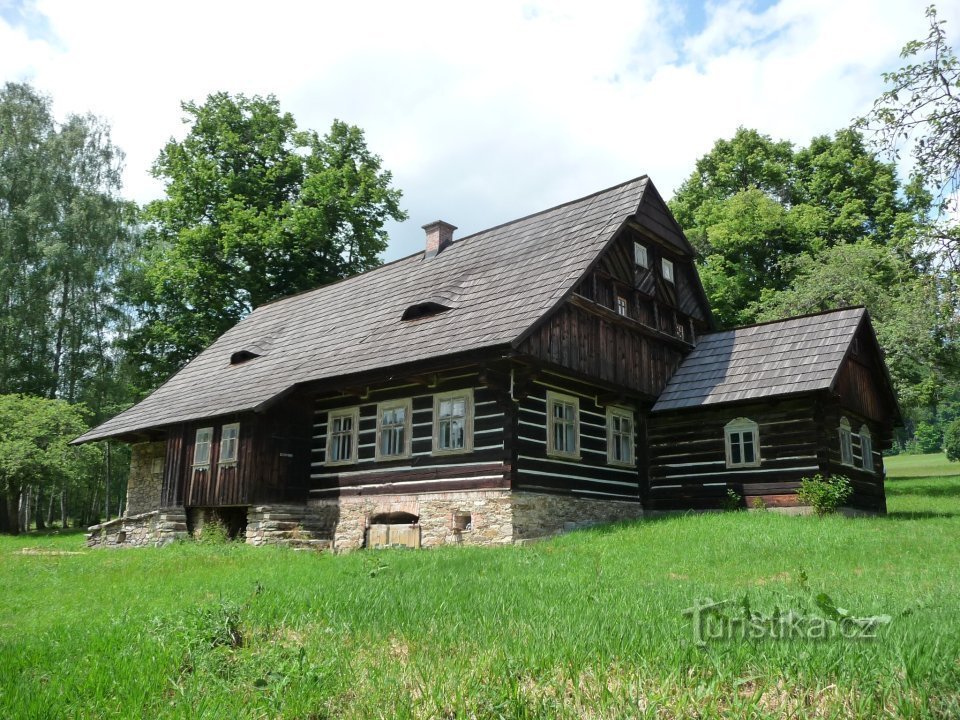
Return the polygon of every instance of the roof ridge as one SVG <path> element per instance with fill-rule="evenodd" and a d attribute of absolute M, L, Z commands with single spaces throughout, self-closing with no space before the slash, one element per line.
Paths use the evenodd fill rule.
<path fill-rule="evenodd" d="M 784 323 L 854 310 L 867 310 L 863 304 L 833 309 L 814 312 L 772 320 L 764 321 L 706 333 L 699 337 L 704 338 L 720 335 L 737 331 L 770 325 L 778 323 Z"/>

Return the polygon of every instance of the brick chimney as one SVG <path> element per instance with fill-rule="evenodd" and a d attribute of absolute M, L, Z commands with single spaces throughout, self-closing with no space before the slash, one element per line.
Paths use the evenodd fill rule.
<path fill-rule="evenodd" d="M 453 242 L 453 232 L 458 228 L 450 224 L 441 220 L 422 226 L 426 234 L 426 244 L 424 260 L 430 260 Z"/>

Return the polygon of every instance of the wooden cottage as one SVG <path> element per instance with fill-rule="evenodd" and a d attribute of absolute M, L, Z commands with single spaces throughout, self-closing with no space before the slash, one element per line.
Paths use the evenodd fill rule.
<path fill-rule="evenodd" d="M 513 542 L 588 523 L 640 517 L 644 505 L 694 507 L 716 494 L 712 479 L 699 487 L 665 478 L 663 469 L 676 463 L 661 454 L 671 421 L 682 424 L 696 409 L 660 406 L 665 388 L 676 392 L 677 367 L 725 334 L 712 334 L 711 313 L 694 265 L 694 252 L 651 181 L 643 176 L 602 192 L 454 241 L 454 226 L 441 221 L 426 226 L 426 250 L 364 274 L 260 307 L 226 333 L 144 401 L 82 436 L 75 443 L 114 437 L 134 444 L 126 517 L 94 530 L 93 542 L 142 544 L 174 538 L 216 517 L 250 542 L 297 541 L 349 549 L 367 546 Z M 842 404 L 854 434 L 866 423 L 881 447 L 897 414 L 872 333 L 863 311 L 853 311 L 863 319 L 862 342 L 870 361 L 831 388 L 850 388 Z M 879 406 L 862 406 L 852 397 L 865 388 L 879 387 Z M 744 411 L 763 431 L 764 415 Z M 721 480 L 746 489 L 740 477 Z M 664 492 L 679 483 L 691 492 Z"/>
<path fill-rule="evenodd" d="M 648 510 L 664 510 L 721 507 L 731 488 L 749 505 L 758 501 L 769 507 L 796 506 L 796 492 L 802 477 L 846 475 L 855 489 L 849 505 L 871 511 L 885 511 L 882 450 L 891 446 L 894 425 L 900 421 L 900 412 L 867 311 L 860 307 L 794 318 L 709 334 L 684 360 L 655 404 L 649 423 L 648 443 L 650 456 Z"/>

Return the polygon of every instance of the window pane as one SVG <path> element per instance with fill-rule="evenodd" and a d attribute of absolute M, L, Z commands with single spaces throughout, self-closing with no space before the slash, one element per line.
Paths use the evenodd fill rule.
<path fill-rule="evenodd" d="M 749 432 L 742 433 L 743 447 L 743 453 L 744 463 L 751 463 L 755 462 L 754 443 L 753 434 Z"/>
<path fill-rule="evenodd" d="M 730 448 L 731 464 L 739 464 L 742 462 L 741 457 L 740 434 L 736 432 L 730 433 Z"/>

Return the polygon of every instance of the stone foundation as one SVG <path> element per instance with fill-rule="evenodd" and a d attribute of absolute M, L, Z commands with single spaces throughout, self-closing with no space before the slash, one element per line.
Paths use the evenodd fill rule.
<path fill-rule="evenodd" d="M 524 492 L 513 492 L 512 497 L 512 508 L 514 537 L 515 541 L 530 540 L 604 523 L 638 519 L 644 516 L 640 502 L 595 500 L 569 496 Z"/>
<path fill-rule="evenodd" d="M 136 443 L 131 446 L 131 462 L 127 485 L 127 494 L 125 514 L 129 516 L 135 516 L 155 510 L 160 507 L 163 470 L 166 445 L 165 441 Z"/>
<path fill-rule="evenodd" d="M 301 547 L 322 550 L 330 547 L 337 518 L 335 504 L 325 505 L 285 504 L 287 505 L 262 505 L 250 507 L 247 513 L 246 543 L 253 545 L 285 544 Z"/>
<path fill-rule="evenodd" d="M 181 507 L 172 509 L 156 510 L 131 516 L 126 516 L 104 523 L 90 527 L 87 537 L 87 546 L 92 547 L 132 547 L 161 546 L 188 535 L 185 514 Z"/>

